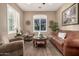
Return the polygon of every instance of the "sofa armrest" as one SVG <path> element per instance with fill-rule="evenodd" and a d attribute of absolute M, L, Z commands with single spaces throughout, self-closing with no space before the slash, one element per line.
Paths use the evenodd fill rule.
<path fill-rule="evenodd" d="M 8 53 L 19 50 L 20 49 L 24 50 L 23 49 L 23 41 L 22 40 L 18 40 L 20 41 L 11 42 L 8 44 L 4 44 L 0 46 L 0 53 Z"/>
<path fill-rule="evenodd" d="M 8 40 L 11 42 L 16 41 L 23 40 L 23 37 L 18 37 Z"/>

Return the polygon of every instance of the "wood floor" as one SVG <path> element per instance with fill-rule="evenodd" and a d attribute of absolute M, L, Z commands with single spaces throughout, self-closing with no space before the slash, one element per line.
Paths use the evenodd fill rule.
<path fill-rule="evenodd" d="M 32 41 L 28 42 L 26 40 L 25 45 L 25 56 L 61 56 L 62 54 L 57 50 L 59 49 L 57 49 L 48 41 L 47 40 L 47 44 L 46 48 L 42 47 L 38 47 L 38 48 L 33 47 L 33 45 Z"/>

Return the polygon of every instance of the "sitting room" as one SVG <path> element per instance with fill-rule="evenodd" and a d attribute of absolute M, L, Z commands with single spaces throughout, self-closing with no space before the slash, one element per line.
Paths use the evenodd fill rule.
<path fill-rule="evenodd" d="M 77 3 L 0 3 L 0 56 L 79 56 L 79 16 L 78 18 L 79 14 L 79 4 Z"/>

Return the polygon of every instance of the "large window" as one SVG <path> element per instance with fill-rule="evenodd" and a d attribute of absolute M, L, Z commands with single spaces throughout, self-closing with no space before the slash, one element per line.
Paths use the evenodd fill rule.
<path fill-rule="evenodd" d="M 20 27 L 20 14 L 13 8 L 9 5 L 7 5 L 7 13 L 8 25 L 8 33 L 16 33 L 16 29 L 18 29 L 19 31 Z"/>
<path fill-rule="evenodd" d="M 34 26 L 33 27 L 34 32 L 46 32 L 47 30 L 47 26 L 46 28 L 47 24 L 47 16 L 43 15 L 36 15 L 32 18 L 34 18 L 33 23 Z"/>

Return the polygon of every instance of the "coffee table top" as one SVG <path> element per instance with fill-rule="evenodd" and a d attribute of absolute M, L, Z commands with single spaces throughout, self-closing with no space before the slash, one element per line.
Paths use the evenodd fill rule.
<path fill-rule="evenodd" d="M 33 39 L 40 40 L 46 40 L 47 38 L 48 37 L 39 38 L 41 37 L 34 36 Z"/>

